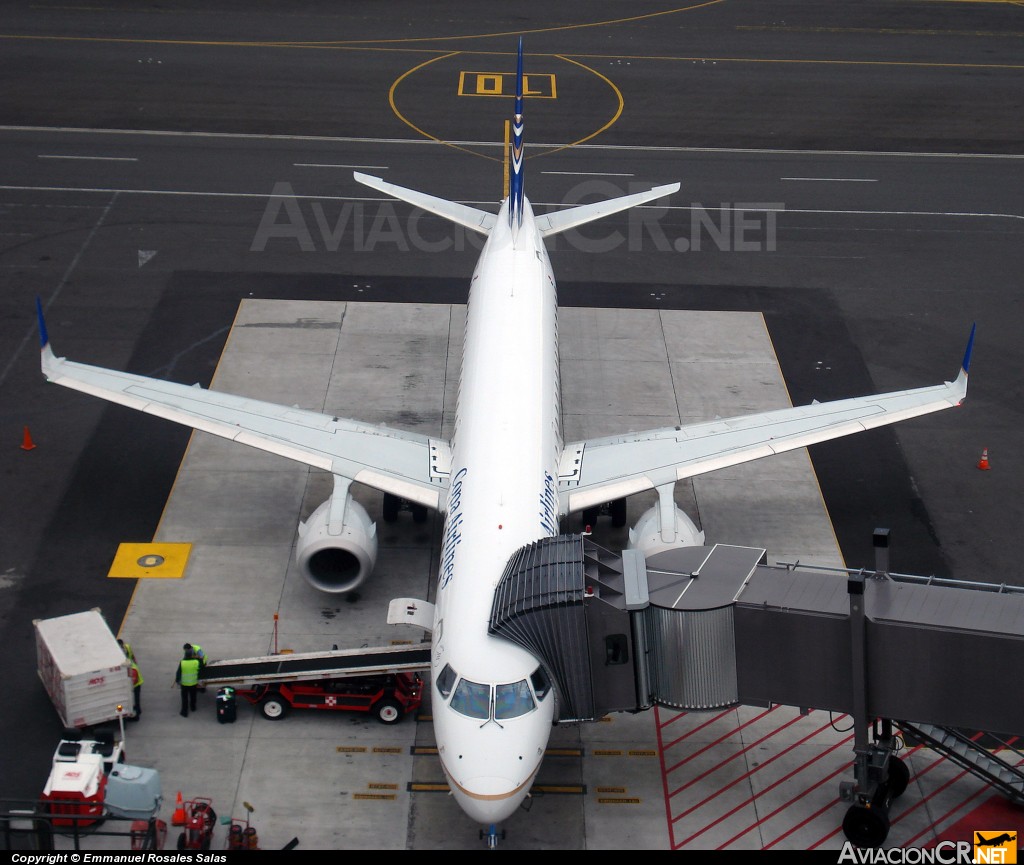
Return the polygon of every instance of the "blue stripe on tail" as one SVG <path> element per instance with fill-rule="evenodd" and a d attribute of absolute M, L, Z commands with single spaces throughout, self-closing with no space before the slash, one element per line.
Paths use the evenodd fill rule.
<path fill-rule="evenodd" d="M 43 313 L 41 299 L 37 296 L 36 300 L 37 314 L 37 318 L 40 338 L 41 348 L 45 348 L 49 342 L 48 335 Z"/>
<path fill-rule="evenodd" d="M 962 365 L 963 372 L 968 372 L 970 364 L 976 329 L 976 321 L 972 326 Z"/>
<path fill-rule="evenodd" d="M 512 126 L 512 135 L 510 159 L 512 170 L 510 182 L 509 203 L 510 224 L 515 227 L 522 224 L 524 193 L 524 153 L 523 134 L 524 130 L 523 109 L 523 55 L 522 40 L 520 36 L 518 48 L 515 108 Z"/>

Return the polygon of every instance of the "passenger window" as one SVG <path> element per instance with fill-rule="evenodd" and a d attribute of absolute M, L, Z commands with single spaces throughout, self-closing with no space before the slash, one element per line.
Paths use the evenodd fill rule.
<path fill-rule="evenodd" d="M 436 684 L 439 691 L 446 700 L 451 693 L 452 688 L 456 679 L 456 673 L 447 663 L 437 678 Z"/>
<path fill-rule="evenodd" d="M 512 684 L 496 685 L 495 714 L 496 720 L 501 720 L 515 718 L 534 710 L 535 704 L 527 680 L 522 680 Z"/>
<path fill-rule="evenodd" d="M 453 709 L 471 718 L 486 720 L 490 718 L 490 686 L 472 682 L 466 679 L 461 679 L 456 688 L 450 704 Z"/>
<path fill-rule="evenodd" d="M 546 673 L 542 667 L 538 667 L 531 676 L 530 680 L 534 691 L 538 700 L 543 700 L 550 689 L 551 685 Z"/>

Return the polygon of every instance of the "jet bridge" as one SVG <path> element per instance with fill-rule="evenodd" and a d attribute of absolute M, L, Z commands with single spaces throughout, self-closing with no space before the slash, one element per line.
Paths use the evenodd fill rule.
<path fill-rule="evenodd" d="M 593 721 L 613 711 L 637 712 L 659 705 L 692 711 L 778 704 L 851 714 L 855 727 L 854 782 L 841 785 L 841 796 L 851 804 L 843 830 L 859 846 L 879 846 L 888 833 L 888 804 L 905 789 L 910 774 L 896 755 L 896 730 L 945 752 L 1019 803 L 1024 804 L 1024 773 L 1014 764 L 1024 759 L 1003 761 L 981 745 L 969 756 L 956 730 L 993 731 L 1008 737 L 1024 734 L 1024 697 L 1013 676 L 1024 667 L 1024 588 L 887 573 L 888 531 L 875 532 L 877 570 L 851 571 L 792 563 L 769 565 L 765 549 L 724 545 L 678 548 L 647 558 L 635 550 L 612 554 L 583 535 L 566 535 L 525 546 L 511 558 L 495 595 L 489 630 L 524 646 L 542 659 L 556 685 L 559 723 Z"/>

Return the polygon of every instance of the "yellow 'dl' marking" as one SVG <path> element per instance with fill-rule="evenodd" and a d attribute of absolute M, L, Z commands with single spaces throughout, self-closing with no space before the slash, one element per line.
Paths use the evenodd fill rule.
<path fill-rule="evenodd" d="M 119 546 L 107 576 L 111 578 L 139 578 L 180 579 L 183 575 L 191 550 L 191 543 L 123 543 Z"/>

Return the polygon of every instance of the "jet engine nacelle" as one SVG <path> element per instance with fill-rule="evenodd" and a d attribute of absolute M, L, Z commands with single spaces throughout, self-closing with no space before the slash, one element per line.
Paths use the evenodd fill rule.
<path fill-rule="evenodd" d="M 634 527 L 630 529 L 628 547 L 642 552 L 646 558 L 666 550 L 689 546 L 702 546 L 704 542 L 704 532 L 699 530 L 689 516 L 677 506 L 673 506 L 674 524 L 667 533 L 662 531 L 660 505 L 656 504 L 644 513 Z"/>
<path fill-rule="evenodd" d="M 375 565 L 378 544 L 375 525 L 364 508 L 347 494 L 340 525 L 332 532 L 330 522 L 332 499 L 323 502 L 307 520 L 299 524 L 296 548 L 296 560 L 305 579 L 317 589 L 330 593 L 345 593 L 353 591 L 369 576 Z"/>

